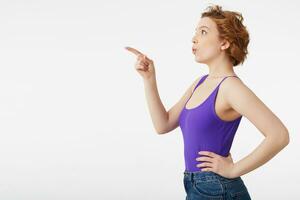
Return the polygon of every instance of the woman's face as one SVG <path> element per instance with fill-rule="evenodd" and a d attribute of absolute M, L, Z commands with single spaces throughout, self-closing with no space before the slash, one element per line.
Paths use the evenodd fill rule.
<path fill-rule="evenodd" d="M 194 37 L 192 38 L 193 46 L 193 52 L 195 55 L 195 60 L 200 63 L 208 64 L 210 62 L 221 53 L 221 42 L 219 38 L 219 34 L 215 22 L 208 17 L 202 17 L 196 28 Z"/>

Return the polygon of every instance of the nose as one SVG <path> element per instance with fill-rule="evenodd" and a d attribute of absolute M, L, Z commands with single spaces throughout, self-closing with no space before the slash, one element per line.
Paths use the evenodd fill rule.
<path fill-rule="evenodd" d="M 192 43 L 196 44 L 197 42 L 196 37 L 195 39 L 195 35 L 192 39 Z"/>

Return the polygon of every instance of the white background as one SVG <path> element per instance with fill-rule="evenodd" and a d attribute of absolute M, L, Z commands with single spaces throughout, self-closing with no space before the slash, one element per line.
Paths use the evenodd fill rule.
<path fill-rule="evenodd" d="M 36 1 L 8 1 L 0 0 L 0 7 L 0 199 L 10 200 L 29 199 L 33 200 L 62 199 L 113 199 L 164 199 L 181 200 L 185 198 L 183 179 L 184 162 L 182 134 L 179 128 L 165 135 L 157 135 L 151 121 L 150 115 L 146 102 L 142 79 L 134 68 L 135 56 L 123 48 L 130 46 L 138 49 L 154 60 L 160 97 L 167 110 L 176 103 L 196 77 L 209 73 L 207 66 L 195 62 L 191 49 L 192 45 L 191 40 L 202 11 L 212 3 L 221 5 L 225 9 L 242 12 L 250 34 L 249 55 L 244 65 L 235 67 L 236 73 L 282 121 L 287 127 L 290 133 L 290 144 L 266 164 L 242 177 L 253 199 L 259 200 L 270 199 L 299 199 L 299 128 L 300 75 L 299 66 L 299 2 L 295 1 L 135 1 L 78 1 L 70 0 Z M 263 139 L 263 135 L 244 117 L 235 137 L 231 151 L 234 160 L 238 161 L 255 149 Z"/>

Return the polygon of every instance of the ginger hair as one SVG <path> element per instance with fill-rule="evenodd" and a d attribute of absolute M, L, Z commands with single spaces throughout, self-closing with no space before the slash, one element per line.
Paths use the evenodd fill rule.
<path fill-rule="evenodd" d="M 240 64 L 243 64 L 247 56 L 248 52 L 247 48 L 249 43 L 249 34 L 246 27 L 242 24 L 244 19 L 241 13 L 232 11 L 228 11 L 222 10 L 222 7 L 218 5 L 213 5 L 207 7 L 206 11 L 202 13 L 201 18 L 205 17 L 209 17 L 211 19 L 216 23 L 219 34 L 220 39 L 226 39 L 230 44 L 229 49 L 228 47 L 225 51 L 229 57 L 234 67 Z"/>

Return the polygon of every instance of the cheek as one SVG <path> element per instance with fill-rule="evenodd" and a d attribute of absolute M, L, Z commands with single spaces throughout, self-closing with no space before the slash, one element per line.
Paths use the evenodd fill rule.
<path fill-rule="evenodd" d="M 197 51 L 198 56 L 205 58 L 216 55 L 218 52 L 218 50 L 217 45 L 215 41 L 209 38 L 203 38 L 199 43 L 198 49 L 198 53 Z"/>

